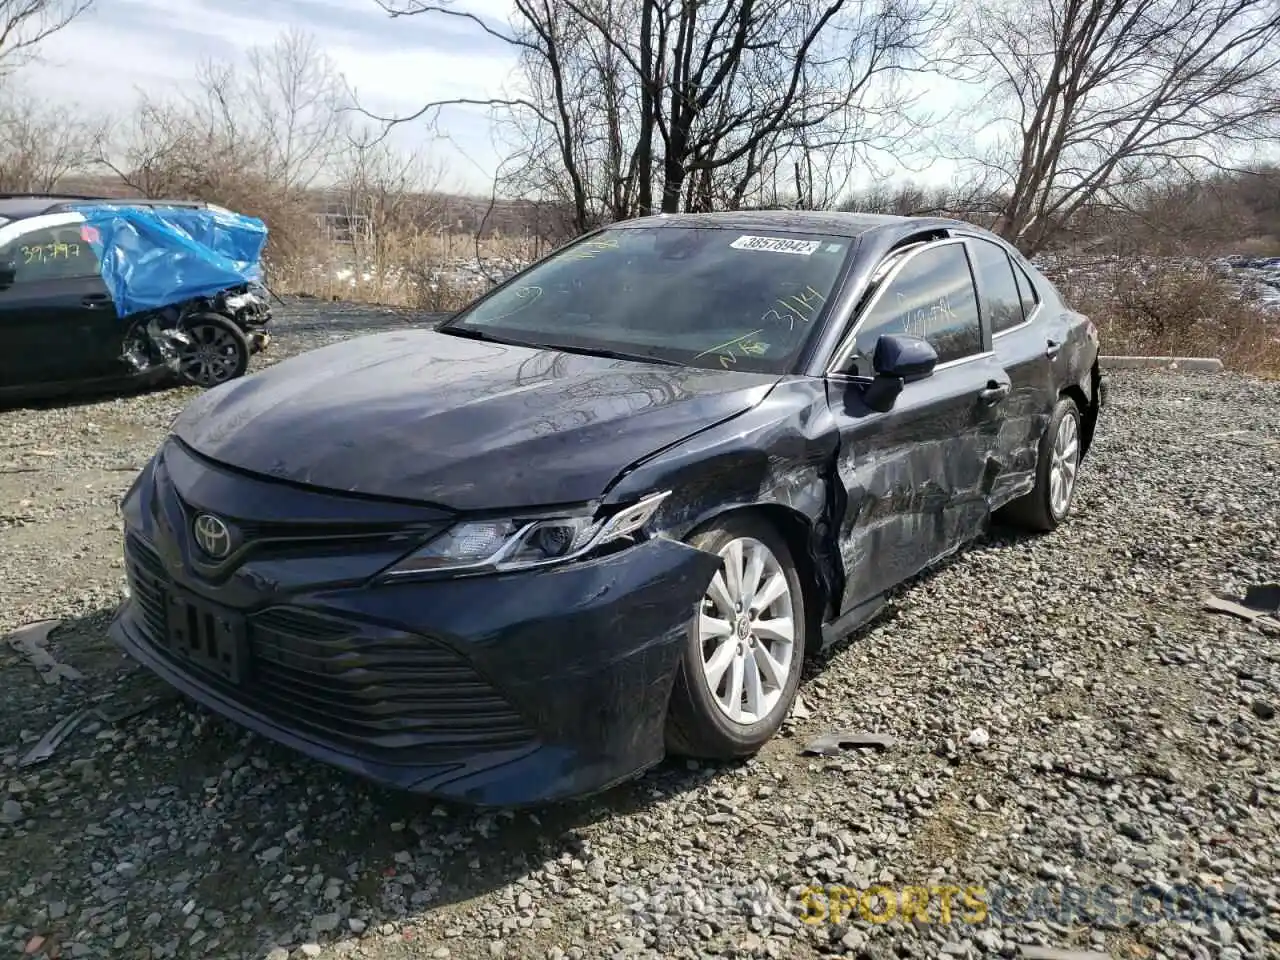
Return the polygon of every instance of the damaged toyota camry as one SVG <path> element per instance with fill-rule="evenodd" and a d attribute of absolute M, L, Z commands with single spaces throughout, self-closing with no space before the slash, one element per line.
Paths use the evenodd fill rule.
<path fill-rule="evenodd" d="M 769 740 L 791 708 L 805 659 L 869 620 L 889 590 L 982 533 L 997 510 L 1030 530 L 1051 531 L 1069 515 L 1077 475 L 1105 399 L 1096 331 L 1015 248 L 982 229 L 953 220 L 774 211 L 649 217 L 612 225 L 579 238 L 491 291 L 435 329 L 376 334 L 314 350 L 197 396 L 122 501 L 129 593 L 111 629 L 126 652 L 211 709 L 306 754 L 394 787 L 480 805 L 523 806 L 589 793 L 637 775 L 669 753 L 711 758 L 749 756 Z"/>

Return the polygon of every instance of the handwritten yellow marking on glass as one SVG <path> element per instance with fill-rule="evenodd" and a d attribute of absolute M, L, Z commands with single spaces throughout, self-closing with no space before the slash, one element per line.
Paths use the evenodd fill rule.
<path fill-rule="evenodd" d="M 777 300 L 784 308 L 794 310 L 806 321 L 812 319 L 812 317 L 825 301 L 824 297 L 810 286 L 806 285 L 804 292 L 794 294 L 785 300 Z"/>
<path fill-rule="evenodd" d="M 775 309 L 770 309 L 766 314 L 761 317 L 762 322 L 785 322 L 788 326 L 788 330 L 794 330 L 795 318 L 794 314 L 789 311 L 785 314 L 781 314 Z"/>
<path fill-rule="evenodd" d="M 566 256 L 566 260 L 582 260 L 594 258 L 599 253 L 618 249 L 619 245 L 616 236 L 587 241 Z"/>
<path fill-rule="evenodd" d="M 761 318 L 762 322 L 785 322 L 790 330 L 795 330 L 796 319 L 808 323 L 825 302 L 825 297 L 807 284 L 802 292 L 790 295 L 786 298 L 779 298 L 775 300 L 783 312 L 771 309 Z"/>
<path fill-rule="evenodd" d="M 56 260 L 73 259 L 80 257 L 80 248 L 78 243 L 60 243 L 54 243 L 30 245 L 19 248 L 25 264 L 40 263 Z"/>
<path fill-rule="evenodd" d="M 694 361 L 709 354 L 715 353 L 722 367 L 727 369 L 731 365 L 737 363 L 738 358 L 734 352 L 735 348 L 742 350 L 745 355 L 758 355 L 768 349 L 767 345 L 750 339 L 763 332 L 762 328 L 744 334 L 729 341 L 710 348 L 695 356 Z"/>

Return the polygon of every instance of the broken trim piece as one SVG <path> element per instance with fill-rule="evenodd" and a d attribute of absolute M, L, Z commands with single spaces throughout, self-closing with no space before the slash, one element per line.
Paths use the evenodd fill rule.
<path fill-rule="evenodd" d="M 1245 596 L 1241 601 L 1222 595 L 1207 595 L 1203 601 L 1203 608 L 1209 611 L 1233 615 L 1265 630 L 1280 632 L 1280 584 L 1264 584 L 1247 587 Z"/>
<path fill-rule="evenodd" d="M 84 678 L 82 673 L 75 668 L 57 661 L 48 651 L 45 646 L 51 632 L 64 622 L 59 619 L 49 619 L 27 624 L 12 632 L 8 638 L 10 646 L 28 659 L 47 685 L 56 685 L 62 680 L 78 681 Z"/>
<path fill-rule="evenodd" d="M 896 739 L 887 734 L 849 732 L 833 732 L 821 736 L 807 743 L 801 752 L 806 755 L 839 756 L 844 750 L 858 748 L 873 748 L 880 751 L 891 749 L 896 744 Z"/>

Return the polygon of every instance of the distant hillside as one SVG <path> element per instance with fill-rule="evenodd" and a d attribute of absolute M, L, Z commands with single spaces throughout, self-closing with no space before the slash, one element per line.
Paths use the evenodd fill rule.
<path fill-rule="evenodd" d="M 506 236 L 555 237 L 568 235 L 570 218 L 567 210 L 558 210 L 554 205 L 522 200 L 492 200 L 483 197 L 438 193 L 430 193 L 416 197 L 414 205 L 422 211 L 423 228 L 447 234 L 473 236 L 480 231 L 483 237 Z M 59 183 L 59 190 L 68 193 L 124 200 L 140 195 L 113 177 L 69 176 Z M 310 191 L 311 205 L 318 217 L 346 218 L 349 214 L 343 191 L 330 188 Z M 170 197 L 166 199 L 209 199 L 205 197 Z"/>

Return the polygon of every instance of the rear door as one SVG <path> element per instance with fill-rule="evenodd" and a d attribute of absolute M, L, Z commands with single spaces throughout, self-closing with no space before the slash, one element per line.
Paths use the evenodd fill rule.
<path fill-rule="evenodd" d="M 838 530 L 846 580 L 841 612 L 848 612 L 926 567 L 981 532 L 988 516 L 988 496 L 995 474 L 992 461 L 1009 380 L 994 358 L 980 320 L 974 280 L 963 240 L 951 239 L 920 246 L 900 256 L 854 324 L 852 339 L 834 358 L 840 372 L 828 375 L 828 400 L 841 436 L 837 469 L 846 498 Z M 928 340 L 940 356 L 933 375 L 906 385 L 888 413 L 875 413 L 863 404 L 861 391 L 846 376 L 873 376 L 871 361 L 878 338 L 884 334 L 908 334 Z"/>
<path fill-rule="evenodd" d="M 10 225 L 0 246 L 0 261 L 12 262 L 17 270 L 13 285 L 0 291 L 0 385 L 23 386 L 107 376 L 124 371 L 120 359 L 124 327 L 102 280 L 97 256 L 81 234 L 82 224 L 77 214 L 61 214 Z"/>
<path fill-rule="evenodd" d="M 966 237 L 977 280 L 980 310 L 989 329 L 996 358 L 1011 382 L 1011 392 L 1005 404 L 1006 414 L 1001 425 L 995 454 L 1003 467 L 991 494 L 992 510 L 1029 491 L 1034 485 L 1039 441 L 1056 402 L 1053 362 L 1061 343 L 1045 333 L 1039 298 L 1025 271 L 1001 244 L 980 237 Z"/>

